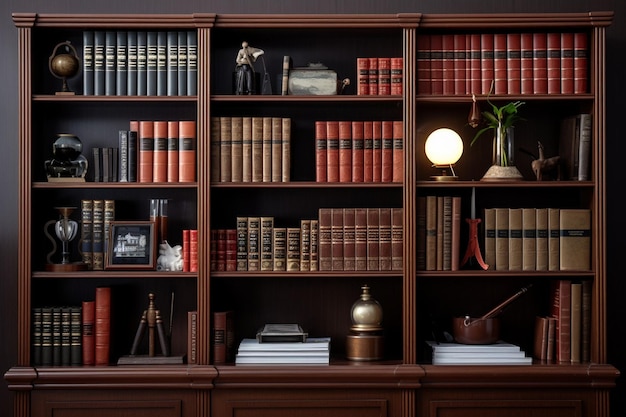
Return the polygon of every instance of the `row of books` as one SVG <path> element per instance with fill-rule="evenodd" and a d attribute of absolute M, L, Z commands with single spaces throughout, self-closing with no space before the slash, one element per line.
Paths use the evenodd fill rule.
<path fill-rule="evenodd" d="M 109 237 L 109 231 L 111 222 L 115 220 L 115 200 L 109 199 L 83 199 L 81 202 L 81 238 L 80 242 L 82 258 L 83 262 L 87 265 L 90 270 L 104 270 L 105 258 Z"/>
<path fill-rule="evenodd" d="M 590 361 L 591 315 L 592 282 L 587 280 L 579 282 L 565 279 L 551 281 L 550 312 L 548 316 L 536 316 L 535 322 L 534 357 L 542 362 L 553 363 L 585 363 Z"/>
<path fill-rule="evenodd" d="M 111 292 L 109 287 L 98 287 L 95 291 L 95 300 L 83 301 L 80 306 L 55 306 L 33 307 L 32 312 L 32 366 L 70 366 L 93 365 L 108 365 L 110 349 L 110 318 Z"/>
<path fill-rule="evenodd" d="M 211 168 L 210 177 L 212 182 L 290 182 L 291 138 L 291 119 L 284 117 L 240 116 L 213 116 L 211 120 L 210 147 L 211 157 Z"/>
<path fill-rule="evenodd" d="M 183 229 L 182 233 L 183 237 L 182 251 L 183 261 L 183 272 L 198 272 L 198 229 Z"/>
<path fill-rule="evenodd" d="M 315 130 L 316 154 L 315 161 L 317 182 L 403 182 L 404 176 L 403 125 L 402 121 L 380 120 L 373 121 L 315 121 Z"/>
<path fill-rule="evenodd" d="M 459 269 L 460 257 L 461 197 L 455 196 L 431 196 L 417 196 L 418 211 L 417 222 L 417 265 L 418 270 L 436 271 L 434 270 L 450 270 L 454 271 Z"/>
<path fill-rule="evenodd" d="M 357 95 L 403 95 L 403 57 L 358 57 L 357 62 L 358 88 Z"/>
<path fill-rule="evenodd" d="M 119 178 L 119 148 L 115 147 L 92 147 L 93 159 L 93 166 L 94 182 L 117 182 Z"/>
<path fill-rule="evenodd" d="M 580 32 L 553 32 L 545 33 L 509 32 L 511 33 L 431 34 L 418 37 L 417 66 L 418 90 L 419 94 L 448 95 L 483 94 L 583 94 L 588 93 L 588 34 Z"/>
<path fill-rule="evenodd" d="M 119 166 L 120 170 L 119 177 L 120 182 L 196 182 L 196 149 L 197 143 L 196 122 L 190 120 L 174 121 L 132 120 L 128 131 L 120 130 L 119 135 Z"/>
<path fill-rule="evenodd" d="M 490 269 L 505 271 L 583 271 L 591 269 L 591 213 L 589 209 L 535 208 L 487 208 L 485 212 L 484 225 L 485 229 L 484 244 L 485 249 L 484 258 Z"/>
<path fill-rule="evenodd" d="M 235 360 L 236 365 L 272 364 L 279 365 L 306 364 L 328 365 L 330 360 L 330 337 L 307 337 L 304 342 L 280 342 L 264 343 L 252 338 L 243 338 L 239 345 Z"/>
<path fill-rule="evenodd" d="M 197 94 L 197 34 L 195 30 L 183 31 L 143 31 L 87 30 L 83 33 L 83 95 L 136 96 L 192 96 Z"/>
<path fill-rule="evenodd" d="M 432 353 L 432 363 L 435 365 L 528 365 L 532 364 L 532 357 L 526 355 L 526 352 L 517 345 L 503 341 L 499 341 L 493 344 L 477 345 L 473 345 L 450 342 L 444 342 L 426 341 Z"/>

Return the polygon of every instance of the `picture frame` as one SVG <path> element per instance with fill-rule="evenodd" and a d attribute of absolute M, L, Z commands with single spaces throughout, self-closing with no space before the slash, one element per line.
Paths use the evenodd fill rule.
<path fill-rule="evenodd" d="M 155 223 L 151 221 L 112 221 L 110 225 L 106 255 L 105 269 L 132 269 L 151 270 L 156 268 L 156 246 Z"/>

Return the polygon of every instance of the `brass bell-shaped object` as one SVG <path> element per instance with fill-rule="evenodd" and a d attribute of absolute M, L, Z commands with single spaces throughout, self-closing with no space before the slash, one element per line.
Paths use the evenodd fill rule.
<path fill-rule="evenodd" d="M 363 284 L 360 298 L 354 302 L 351 308 L 351 315 L 352 325 L 346 340 L 346 355 L 349 360 L 360 361 L 371 361 L 383 359 L 384 343 L 383 326 L 382 328 L 383 310 L 381 305 L 370 293 L 370 287 Z"/>

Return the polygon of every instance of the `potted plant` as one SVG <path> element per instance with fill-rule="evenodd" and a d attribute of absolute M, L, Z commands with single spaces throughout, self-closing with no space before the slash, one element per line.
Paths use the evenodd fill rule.
<path fill-rule="evenodd" d="M 487 96 L 487 102 L 491 108 L 491 111 L 479 111 L 475 98 L 469 120 L 471 127 L 477 127 L 480 120 L 479 113 L 487 125 L 478 131 L 472 140 L 470 146 L 484 133 L 488 131 L 493 131 L 493 158 L 492 165 L 483 178 L 483 180 L 514 179 L 522 179 L 522 175 L 514 164 L 514 124 L 518 121 L 523 119 L 519 116 L 518 111 L 519 107 L 526 103 L 519 101 L 513 101 L 499 107 L 492 103 Z"/>

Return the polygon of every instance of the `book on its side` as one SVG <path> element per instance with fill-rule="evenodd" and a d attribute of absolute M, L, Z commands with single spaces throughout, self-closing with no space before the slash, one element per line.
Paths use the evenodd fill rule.
<path fill-rule="evenodd" d="M 94 318 L 94 339 L 95 361 L 95 365 L 109 365 L 111 323 L 111 287 L 97 287 L 95 293 Z"/>
<path fill-rule="evenodd" d="M 239 353 L 277 353 L 281 354 L 289 352 L 300 353 L 304 352 L 311 353 L 328 353 L 330 349 L 331 337 L 306 337 L 306 341 L 290 342 L 280 342 L 264 343 L 260 342 L 256 339 L 248 338 L 244 338 L 240 343 L 238 350 Z"/>
<path fill-rule="evenodd" d="M 560 271 L 588 271 L 591 267 L 591 213 L 589 209 L 560 209 Z"/>
<path fill-rule="evenodd" d="M 332 217 L 331 208 L 320 208 L 318 211 L 319 237 L 318 251 L 319 265 L 319 271 L 332 271 Z"/>
<path fill-rule="evenodd" d="M 216 364 L 231 363 L 234 359 L 235 349 L 234 318 L 234 313 L 231 309 L 226 311 L 215 311 L 213 314 L 213 329 L 212 336 L 213 358 L 213 363 Z"/>
<path fill-rule="evenodd" d="M 197 338 L 197 329 L 198 311 L 188 311 L 187 324 L 187 364 L 198 364 Z"/>

